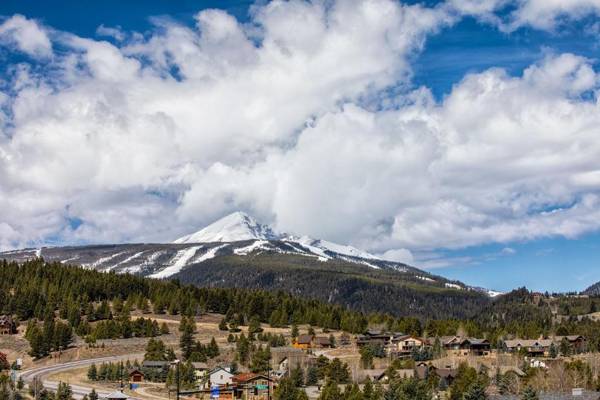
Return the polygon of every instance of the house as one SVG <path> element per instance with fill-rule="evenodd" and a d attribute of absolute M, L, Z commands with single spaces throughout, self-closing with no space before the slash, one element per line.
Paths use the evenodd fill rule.
<path fill-rule="evenodd" d="M 194 370 L 194 374 L 196 378 L 196 380 L 199 380 L 203 378 L 208 370 L 208 366 L 207 363 L 203 362 L 192 362 L 191 364 Z"/>
<path fill-rule="evenodd" d="M 554 341 L 556 346 L 560 346 L 560 345 L 563 340 L 567 342 L 571 348 L 572 352 L 579 354 L 587 351 L 587 341 L 585 337 L 580 335 L 568 335 L 566 336 L 555 336 Z"/>
<path fill-rule="evenodd" d="M 415 374 L 419 379 L 424 380 L 428 379 L 432 375 L 436 375 L 440 380 L 445 382 L 446 386 L 450 386 L 458 374 L 458 370 L 451 368 L 438 368 L 432 365 L 428 365 L 427 363 L 418 363 L 415 368 Z"/>
<path fill-rule="evenodd" d="M 331 348 L 331 343 L 329 337 L 323 336 L 318 336 L 306 334 L 304 335 L 300 335 L 295 339 L 292 346 L 298 349 L 307 350 L 313 348 Z"/>
<path fill-rule="evenodd" d="M 270 398 L 271 386 L 272 380 L 265 375 L 252 373 L 244 373 L 233 376 L 233 383 L 240 398 L 244 398 L 246 400 L 265 400 Z"/>
<path fill-rule="evenodd" d="M 512 353 L 517 352 L 524 352 L 527 356 L 534 357 L 549 357 L 552 346 L 554 346 L 555 350 L 559 352 L 562 342 L 566 341 L 571 349 L 575 353 L 582 353 L 587 351 L 587 342 L 586 338 L 580 335 L 568 335 L 566 336 L 556 336 L 550 339 L 518 339 L 505 340 L 503 344 L 503 349 L 508 352 Z"/>
<path fill-rule="evenodd" d="M 1 315 L 0 318 L 0 334 L 3 335 L 9 335 L 13 334 L 17 332 L 16 325 L 15 321 L 13 320 L 12 316 L 6 315 Z"/>
<path fill-rule="evenodd" d="M 129 381 L 135 383 L 139 382 L 143 382 L 145 376 L 143 372 L 137 368 L 133 368 L 128 371 Z"/>
<path fill-rule="evenodd" d="M 395 348 L 402 338 L 411 337 L 399 332 L 388 332 L 379 330 L 369 329 L 365 334 L 356 336 L 356 342 L 358 347 L 370 346 L 381 347 L 385 353 L 389 355 L 395 352 Z"/>
<path fill-rule="evenodd" d="M 208 364 L 204 362 L 192 362 L 191 364 L 195 371 L 204 372 L 208 370 Z"/>
<path fill-rule="evenodd" d="M 331 348 L 332 344 L 329 337 L 325 336 L 315 336 L 313 340 L 312 344 L 314 348 Z"/>
<path fill-rule="evenodd" d="M 535 340 L 525 339 L 515 339 L 511 340 L 506 340 L 503 342 L 502 349 L 510 353 L 524 352 L 527 356 L 534 357 L 549 357 L 550 349 L 553 343 L 553 341 L 549 339 L 539 339 Z"/>
<path fill-rule="evenodd" d="M 282 377 L 288 374 L 293 369 L 299 367 L 304 370 L 315 363 L 315 358 L 304 351 L 300 349 L 288 346 L 271 348 L 271 368 L 274 372 L 276 376 Z"/>
<path fill-rule="evenodd" d="M 216 386 L 218 387 L 223 386 L 232 385 L 233 381 L 233 374 L 231 373 L 229 368 L 217 367 L 210 371 L 206 375 L 206 379 L 203 385 L 208 389 Z"/>
<path fill-rule="evenodd" d="M 486 339 L 470 338 L 466 338 L 461 344 L 461 349 L 469 349 L 470 355 L 481 356 L 486 356 L 490 355 L 491 351 L 491 346 L 490 342 Z"/>
<path fill-rule="evenodd" d="M 408 335 L 403 336 L 399 336 L 392 338 L 389 347 L 389 353 L 398 356 L 408 356 L 412 354 L 414 350 L 419 350 L 423 349 L 427 345 L 425 340 Z"/>
<path fill-rule="evenodd" d="M 299 335 L 293 342 L 293 347 L 298 349 L 307 350 L 311 348 L 311 344 L 313 340 L 313 335 L 310 335 L 306 334 L 304 335 Z"/>
<path fill-rule="evenodd" d="M 441 344 L 444 349 L 449 355 L 460 356 L 466 356 L 470 355 L 481 356 L 488 356 L 491 352 L 491 343 L 486 339 L 470 338 L 458 336 L 444 336 L 439 338 Z M 436 338 L 429 338 L 427 343 L 431 344 L 435 343 Z"/>

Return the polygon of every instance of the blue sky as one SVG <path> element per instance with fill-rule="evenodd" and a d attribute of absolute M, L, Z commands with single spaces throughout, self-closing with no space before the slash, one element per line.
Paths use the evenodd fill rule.
<path fill-rule="evenodd" d="M 505 291 L 519 286 L 548 291 L 581 290 L 600 279 L 600 230 L 594 219 L 600 193 L 598 158 L 593 140 L 597 136 L 595 99 L 599 84 L 600 27 L 597 8 L 554 10 L 535 0 L 474 12 L 466 0 L 418 3 L 417 18 L 386 22 L 387 32 L 380 32 L 366 19 L 360 22 L 357 49 L 316 53 L 302 46 L 347 33 L 314 28 L 306 22 L 318 15 L 318 6 L 308 6 L 297 39 L 279 30 L 300 13 L 289 4 L 277 9 L 267 2 L 233 1 L 40 2 L 4 0 L 0 6 L 6 29 L 0 35 L 4 96 L 0 148 L 0 200 L 19 199 L 21 205 L 0 216 L 0 246 L 7 248 L 29 245 L 168 240 L 198 228 L 231 211 L 243 209 L 278 228 L 347 243 L 471 284 Z M 301 54 L 305 64 L 282 64 L 265 45 L 272 37 L 285 54 Z M 265 70 L 275 77 L 279 67 L 299 82 L 281 81 L 275 89 L 260 78 Z M 198 13 L 213 7 L 226 11 L 241 28 L 235 34 L 224 14 Z M 22 167 L 18 160 L 47 157 L 51 166 Z M 133 94 L 144 92 L 151 106 L 141 114 Z M 198 26 L 215 34 L 214 43 L 202 44 Z M 122 40 L 99 33 L 100 25 L 125 35 Z M 65 151 L 73 142 L 83 147 L 85 158 Z M 35 25 L 50 39 L 21 37 L 35 31 Z M 137 150 L 140 157 L 125 157 L 122 146 Z M 204 101 L 174 80 L 209 96 Z M 522 98 L 524 107 L 511 110 L 511 98 Z M 338 77 L 344 65 L 354 66 L 341 81 Z M 242 76 L 237 93 L 227 84 Z M 514 143 L 523 134 L 525 151 Z M 239 126 L 219 123 L 239 118 Z M 545 116 L 558 118 L 544 128 Z M 480 97 L 468 107 L 460 102 Z M 217 82 L 216 89 L 207 87 L 205 82 Z M 199 109 L 212 111 L 197 117 Z M 67 136 L 70 145 L 58 144 Z M 372 7 L 388 6 L 383 0 Z M 374 43 L 370 53 L 364 43 Z M 51 181 L 61 190 L 48 188 Z M 53 132 L 42 138 L 38 132 Z"/>

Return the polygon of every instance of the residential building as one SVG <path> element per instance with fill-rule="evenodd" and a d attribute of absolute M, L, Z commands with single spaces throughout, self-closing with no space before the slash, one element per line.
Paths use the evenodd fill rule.
<path fill-rule="evenodd" d="M 9 335 L 13 334 L 17 332 L 16 325 L 15 321 L 13 320 L 12 316 L 8 315 L 1 315 L 0 318 L 0 334 L 3 335 Z"/>

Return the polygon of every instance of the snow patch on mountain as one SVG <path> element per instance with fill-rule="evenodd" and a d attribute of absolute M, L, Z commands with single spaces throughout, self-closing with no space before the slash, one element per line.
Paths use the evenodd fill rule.
<path fill-rule="evenodd" d="M 192 259 L 198 250 L 204 246 L 194 246 L 189 248 L 178 251 L 174 258 L 171 260 L 172 264 L 160 271 L 154 274 L 150 275 L 150 277 L 155 278 L 165 278 L 175 274 L 181 271 L 181 269 L 187 265 L 189 260 Z"/>
<path fill-rule="evenodd" d="M 108 263 L 112 260 L 126 253 L 124 252 L 119 252 L 109 256 L 101 258 L 94 262 L 90 264 L 83 264 L 82 266 L 86 268 L 95 269 L 102 266 L 103 264 Z"/>
<path fill-rule="evenodd" d="M 236 212 L 218 220 L 206 227 L 196 232 L 178 239 L 173 242 L 178 244 L 197 243 L 224 242 L 232 242 L 256 239 L 269 240 L 275 240 L 280 238 L 269 226 L 260 224 L 253 218 L 247 214 L 242 212 Z"/>
<path fill-rule="evenodd" d="M 222 244 L 224 245 L 217 246 L 210 249 L 205 253 L 194 259 L 192 263 L 200 263 L 209 259 L 210 259 L 214 258 L 217 254 L 218 251 L 228 246 L 228 244 Z"/>
<path fill-rule="evenodd" d="M 144 251 L 133 254 L 132 256 L 128 257 L 121 261 L 116 264 L 113 265 L 108 268 L 107 271 L 109 271 L 121 265 L 124 265 L 139 257 L 143 254 L 144 254 Z"/>
<path fill-rule="evenodd" d="M 237 255 L 247 255 L 258 249 L 271 250 L 273 249 L 272 246 L 269 246 L 269 242 L 265 240 L 258 240 L 256 241 L 255 241 L 251 244 L 245 247 L 234 249 L 234 253 Z"/>
<path fill-rule="evenodd" d="M 445 286 L 448 288 L 457 289 L 459 290 L 464 289 L 459 285 L 451 283 L 445 283 Z"/>
<path fill-rule="evenodd" d="M 268 241 L 279 240 L 286 242 L 299 254 L 317 256 L 319 260 L 326 261 L 337 257 L 327 253 L 355 258 L 363 260 L 346 259 L 349 261 L 364 264 L 374 268 L 378 267 L 364 260 L 380 260 L 380 258 L 351 246 L 337 244 L 329 241 L 311 238 L 307 236 L 298 237 L 291 235 L 278 234 L 269 226 L 258 223 L 254 218 L 243 212 L 235 212 L 218 220 L 198 231 L 175 240 L 174 243 L 180 244 L 220 242 L 232 242 L 252 240 L 258 240 L 246 248 L 234 250 L 235 254 L 246 255 L 257 249 L 261 249 L 273 251 L 279 251 L 275 246 L 268 246 Z M 309 252 L 305 251 L 298 247 L 307 248 Z"/>

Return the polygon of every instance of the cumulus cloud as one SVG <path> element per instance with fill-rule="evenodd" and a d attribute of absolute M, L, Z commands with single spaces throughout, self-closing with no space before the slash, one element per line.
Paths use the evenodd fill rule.
<path fill-rule="evenodd" d="M 467 0 L 448 0 L 448 6 L 462 14 L 474 16 L 485 21 L 498 25 L 501 29 L 509 32 L 525 26 L 546 30 L 555 30 L 567 21 L 580 20 L 590 15 L 600 15 L 600 0 L 594 0 Z"/>
<path fill-rule="evenodd" d="M 145 36 L 127 35 L 116 44 L 62 33 L 55 37 L 66 50 L 37 68 L 47 68 L 48 74 L 32 73 L 25 63 L 15 67 L 10 90 L 1 95 L 0 168 L 0 247 L 8 248 L 35 244 L 170 240 L 240 208 L 281 230 L 351 244 L 400 262 L 422 261 L 432 268 L 447 262 L 440 258 L 415 256 L 439 248 L 455 248 L 492 242 L 508 242 L 558 235 L 572 237 L 600 228 L 599 76 L 590 60 L 571 54 L 550 54 L 515 77 L 498 68 L 467 76 L 439 103 L 425 87 L 410 91 L 410 58 L 423 47 L 427 36 L 454 22 L 456 14 L 446 5 L 430 8 L 382 0 L 332 2 L 276 1 L 254 8 L 250 23 L 242 24 L 226 12 L 208 9 L 197 14 L 194 28 L 157 18 L 155 31 Z M 484 14 L 495 6 L 471 2 L 469 12 Z M 388 88 L 399 94 L 389 101 Z"/>
<path fill-rule="evenodd" d="M 39 24 L 32 20 L 28 19 L 21 15 L 15 15 L 0 24 L 0 44 L 9 45 L 15 45 L 17 49 L 32 56 L 39 57 L 49 57 L 52 53 L 52 48 L 50 40 L 45 30 Z"/>

